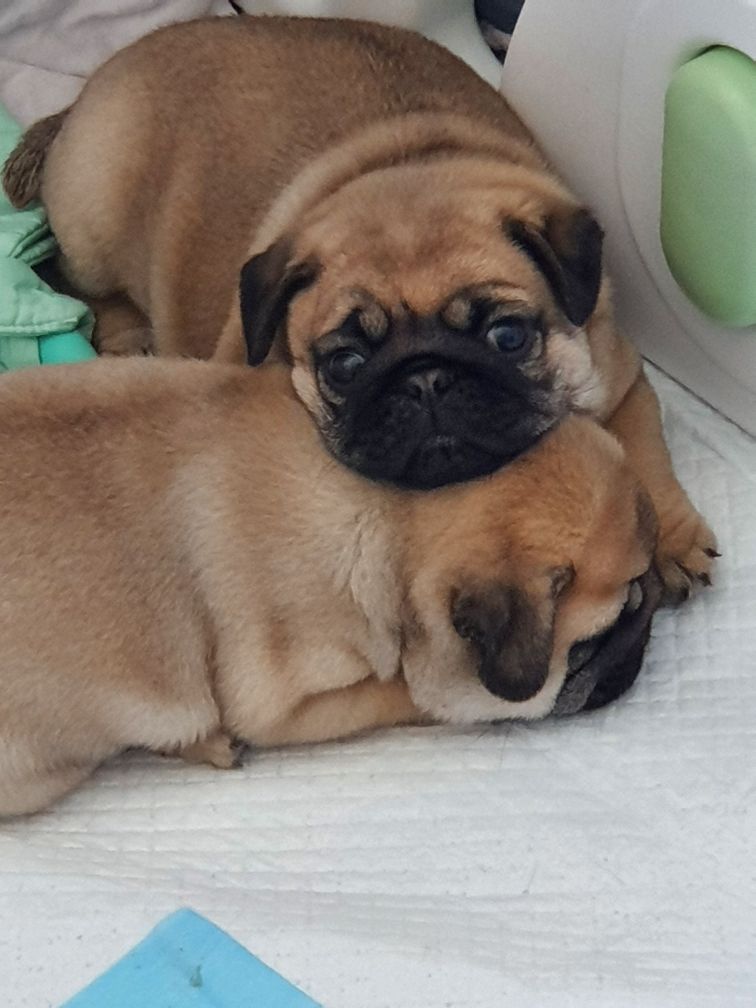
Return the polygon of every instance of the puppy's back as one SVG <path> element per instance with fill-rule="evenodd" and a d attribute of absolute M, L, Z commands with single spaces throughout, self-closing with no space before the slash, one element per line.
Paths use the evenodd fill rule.
<path fill-rule="evenodd" d="M 98 760 L 126 744 L 154 745 L 168 733 L 176 744 L 187 744 L 211 727 L 215 709 L 208 683 L 208 620 L 181 528 L 185 503 L 178 492 L 181 469 L 192 459 L 223 451 L 224 425 L 236 423 L 253 459 L 257 441 L 272 455 L 270 428 L 286 411 L 285 385 L 270 374 L 262 381 L 244 371 L 200 362 L 104 361 L 15 373 L 0 380 L 0 765 L 10 758 L 21 770 L 44 764 L 51 745 L 60 759 Z M 244 380 L 260 385 L 259 394 L 245 395 Z M 88 710 L 85 732 L 78 711 Z"/>
<path fill-rule="evenodd" d="M 215 349 L 206 339 L 225 323 L 237 276 L 255 231 L 275 198 L 305 165 L 344 138 L 378 121 L 412 112 L 454 112 L 511 137 L 530 142 L 522 125 L 500 96 L 451 53 L 410 31 L 351 20 L 240 17 L 206 19 L 165 27 L 115 54 L 87 83 L 50 146 L 42 177 L 42 197 L 67 259 L 69 279 L 85 293 L 96 296 L 123 290 L 150 316 L 157 331 L 175 333 L 183 355 L 206 357 Z M 230 264 L 226 271 L 207 267 L 224 259 Z M 191 296 L 197 283 L 204 289 L 203 299 Z M 25 179 L 15 178 L 14 188 L 25 191 Z"/>

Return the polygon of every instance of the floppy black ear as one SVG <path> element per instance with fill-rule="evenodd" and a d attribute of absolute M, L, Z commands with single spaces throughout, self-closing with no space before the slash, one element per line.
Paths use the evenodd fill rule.
<path fill-rule="evenodd" d="M 295 296 L 314 281 L 318 272 L 318 265 L 309 261 L 292 264 L 290 260 L 292 250 L 289 238 L 282 238 L 263 252 L 253 257 L 243 265 L 240 276 L 240 310 L 248 363 L 253 366 L 261 364 L 268 355 L 276 335 L 285 318 L 290 303 Z"/>
<path fill-rule="evenodd" d="M 602 248 L 603 232 L 591 214 L 585 208 L 565 208 L 548 216 L 542 228 L 538 229 L 526 223 L 515 220 L 507 222 L 507 230 L 510 237 L 531 259 L 545 277 L 557 301 L 567 318 L 575 325 L 582 325 L 595 309 L 601 281 Z"/>
<path fill-rule="evenodd" d="M 456 632 L 473 645 L 479 656 L 479 679 L 493 695 L 512 702 L 521 702 L 532 698 L 544 685 L 548 676 L 553 640 L 553 603 L 545 606 L 546 612 L 541 611 L 522 589 L 494 584 L 487 584 L 465 589 L 457 593 L 451 600 L 451 618 Z"/>

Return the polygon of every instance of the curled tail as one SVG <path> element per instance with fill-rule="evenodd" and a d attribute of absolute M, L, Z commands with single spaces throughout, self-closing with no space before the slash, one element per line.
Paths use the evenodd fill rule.
<path fill-rule="evenodd" d="M 39 197 L 45 160 L 49 149 L 60 129 L 69 109 L 65 109 L 40 120 L 29 127 L 7 159 L 2 174 L 2 183 L 8 198 L 13 206 L 20 209 Z"/>

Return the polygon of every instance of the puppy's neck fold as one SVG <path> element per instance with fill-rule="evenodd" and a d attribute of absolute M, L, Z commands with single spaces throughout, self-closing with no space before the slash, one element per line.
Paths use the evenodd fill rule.
<path fill-rule="evenodd" d="M 352 134 L 339 144 L 318 157 L 286 186 L 274 202 L 254 236 L 251 254 L 264 250 L 301 220 L 308 211 L 356 178 L 374 171 L 434 156 L 459 154 L 486 155 L 528 168 L 543 169 L 543 161 L 535 147 L 497 130 L 474 123 L 464 116 L 450 113 L 410 113 L 373 123 L 356 135 Z"/>

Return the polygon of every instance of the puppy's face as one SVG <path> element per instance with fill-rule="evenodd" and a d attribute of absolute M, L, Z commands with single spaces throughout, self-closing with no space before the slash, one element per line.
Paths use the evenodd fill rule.
<path fill-rule="evenodd" d="M 592 218 L 537 176 L 514 183 L 502 165 L 472 162 L 405 166 L 364 176 L 344 187 L 309 216 L 296 240 L 287 240 L 246 264 L 242 278 L 242 308 L 250 362 L 263 359 L 275 329 L 285 328 L 285 352 L 293 365 L 293 382 L 333 454 L 351 468 L 371 478 L 424 490 L 490 473 L 523 451 L 554 425 L 596 380 L 583 324 L 594 309 L 599 292 L 601 233 Z"/>
<path fill-rule="evenodd" d="M 638 673 L 660 595 L 659 582 L 651 567 L 657 524 L 648 500 L 623 462 L 620 449 L 610 436 L 585 419 L 569 418 L 529 455 L 488 479 L 416 501 L 416 525 L 410 549 L 410 608 L 404 670 L 415 704 L 437 718 L 454 722 L 542 717 L 551 712 L 566 714 L 603 705 L 628 689 Z"/>

